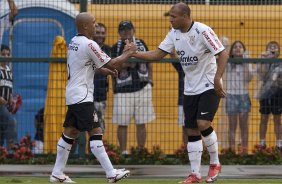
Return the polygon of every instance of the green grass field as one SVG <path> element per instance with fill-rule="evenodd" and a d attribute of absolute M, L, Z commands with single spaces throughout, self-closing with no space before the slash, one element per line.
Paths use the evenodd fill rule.
<path fill-rule="evenodd" d="M 50 184 L 49 180 L 48 182 L 48 177 L 22 177 L 10 176 L 8 177 L 0 177 L 0 184 L 14 184 L 12 183 L 21 184 Z M 263 184 L 282 183 L 282 179 L 220 179 L 215 183 L 224 184 Z M 182 179 L 156 179 L 128 178 L 123 180 L 118 182 L 118 183 L 123 184 L 177 184 Z M 105 179 L 103 178 L 71 178 L 79 184 L 105 184 L 107 183 Z"/>

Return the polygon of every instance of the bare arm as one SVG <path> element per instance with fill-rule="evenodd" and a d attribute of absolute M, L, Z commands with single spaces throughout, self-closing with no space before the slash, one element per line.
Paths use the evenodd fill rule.
<path fill-rule="evenodd" d="M 137 48 L 133 43 L 129 43 L 128 39 L 127 41 L 126 39 L 126 44 L 125 48 L 126 48 L 123 53 L 119 56 L 113 59 L 112 59 L 107 63 L 102 67 L 104 67 L 111 70 L 120 70 L 123 66 L 124 63 L 127 62 L 128 58 L 129 59 L 135 52 L 136 54 Z"/>
<path fill-rule="evenodd" d="M 127 60 L 131 57 L 134 52 L 135 54 L 135 51 L 127 51 L 125 52 L 121 55 L 115 58 L 110 60 L 108 63 L 103 66 L 104 67 L 110 70 L 119 70 L 123 68 L 123 63 L 127 62 Z"/>
<path fill-rule="evenodd" d="M 218 56 L 217 70 L 215 75 L 214 82 L 214 88 L 219 97 L 224 97 L 226 96 L 226 92 L 223 89 L 222 82 L 221 84 L 221 79 L 223 75 L 224 71 L 225 70 L 228 58 L 228 55 L 226 51 L 225 50 L 221 52 L 220 52 Z"/>
<path fill-rule="evenodd" d="M 155 50 L 143 52 L 138 52 L 133 55 L 133 57 L 134 57 L 145 60 L 152 61 L 156 61 L 160 60 L 168 54 L 168 53 L 165 52 L 159 49 L 157 49 Z"/>
<path fill-rule="evenodd" d="M 149 63 L 148 66 L 148 75 L 149 81 L 153 87 L 153 74 L 152 76 L 153 68 L 152 63 Z"/>
<path fill-rule="evenodd" d="M 116 69 L 112 70 L 108 69 L 109 68 L 101 67 L 103 68 L 99 68 L 95 69 L 95 75 L 96 73 L 99 74 L 106 76 L 108 75 L 117 76 L 118 72 Z"/>
<path fill-rule="evenodd" d="M 18 10 L 14 2 L 14 0 L 7 0 L 8 4 L 9 4 L 10 12 L 9 17 L 9 19 L 11 22 L 18 13 Z"/>
<path fill-rule="evenodd" d="M 252 67 L 252 65 L 248 63 L 245 63 L 244 66 L 244 72 L 245 78 L 249 83 L 251 81 L 253 77 L 253 72 L 254 74 Z"/>

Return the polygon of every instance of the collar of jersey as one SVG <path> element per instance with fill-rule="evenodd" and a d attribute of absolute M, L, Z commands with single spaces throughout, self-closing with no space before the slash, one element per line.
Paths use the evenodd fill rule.
<path fill-rule="evenodd" d="M 194 24 L 194 22 L 193 20 L 190 26 L 187 31 L 188 33 L 193 26 Z"/>

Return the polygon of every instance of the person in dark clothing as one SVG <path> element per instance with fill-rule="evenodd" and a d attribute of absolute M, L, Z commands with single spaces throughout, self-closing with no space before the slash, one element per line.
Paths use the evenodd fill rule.
<path fill-rule="evenodd" d="M 34 124 L 36 131 L 34 138 L 35 142 L 35 147 L 34 145 L 33 152 L 36 154 L 42 154 L 43 152 L 43 146 L 44 138 L 43 134 L 44 122 L 44 108 L 41 108 L 36 114 L 34 117 Z"/>
<path fill-rule="evenodd" d="M 97 113 L 99 119 L 100 125 L 104 132 L 105 128 L 105 122 L 104 117 L 106 105 L 107 96 L 108 88 L 108 77 L 98 72 L 96 72 L 94 78 L 94 87 L 95 85 L 94 93 L 94 107 Z M 107 35 L 107 29 L 105 25 L 101 23 L 97 23 L 97 24 L 94 36 L 94 40 L 107 55 L 111 55 L 111 48 L 110 46 L 105 44 L 105 40 Z"/>
<path fill-rule="evenodd" d="M 17 123 L 11 112 L 11 108 L 13 101 L 13 81 L 12 72 L 8 64 L 8 62 L 1 62 L 0 65 L 0 146 L 8 145 L 8 150 L 9 152 L 11 148 L 17 141 Z M 6 45 L 1 44 L 1 49 L 1 54 L 0 52 L 1 57 L 10 57 L 10 52 L 11 54 L 10 48 Z"/>
<path fill-rule="evenodd" d="M 144 147 L 146 140 L 146 129 L 145 124 L 154 120 L 155 116 L 154 110 L 152 102 L 152 63 L 138 63 L 128 62 L 123 64 L 123 66 L 119 73 L 117 77 L 113 77 L 114 102 L 113 113 L 113 123 L 118 125 L 117 133 L 120 146 L 123 155 L 128 154 L 127 147 L 127 128 L 129 124 L 133 116 L 136 124 L 136 131 L 137 143 L 138 147 Z M 118 30 L 120 38 L 112 47 L 111 52 L 112 59 L 122 54 L 125 44 L 125 40 L 132 42 L 137 46 L 138 52 L 143 52 L 148 50 L 148 49 L 144 41 L 134 36 L 135 30 L 133 25 L 131 21 L 127 20 L 124 20 L 119 23 Z"/>

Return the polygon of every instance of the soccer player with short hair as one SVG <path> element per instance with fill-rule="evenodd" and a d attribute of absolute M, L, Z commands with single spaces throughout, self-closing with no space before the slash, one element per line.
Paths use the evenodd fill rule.
<path fill-rule="evenodd" d="M 203 148 L 203 142 L 204 142 L 210 155 L 210 166 L 208 174 L 206 178 L 206 182 L 212 182 L 216 180 L 221 170 L 221 165 L 218 156 L 218 147 L 217 136 L 211 125 L 211 123 L 218 108 L 220 97 L 225 97 L 226 93 L 223 89 L 222 82 L 222 76 L 224 72 L 228 57 L 227 52 L 212 29 L 206 25 L 192 20 L 190 16 L 190 8 L 184 3 L 176 3 L 169 11 L 170 20 L 172 28 L 156 50 L 145 52 L 139 52 L 133 55 L 134 57 L 146 60 L 160 60 L 175 49 L 178 55 L 180 62 L 185 73 L 184 86 L 184 93 L 183 104 L 185 119 L 185 125 L 188 129 L 188 141 L 187 148 L 192 172 L 182 183 L 192 183 L 201 182 L 202 178 L 200 173 L 201 159 Z M 218 63 L 216 63 L 215 55 L 218 55 Z"/>
<path fill-rule="evenodd" d="M 102 140 L 102 130 L 99 123 L 97 115 L 94 110 L 93 97 L 94 87 L 93 80 L 95 72 L 95 69 L 104 70 L 105 73 L 116 75 L 117 71 L 126 60 L 137 50 L 134 44 L 127 42 L 123 54 L 113 60 L 106 54 L 101 49 L 95 41 L 93 41 L 93 36 L 95 32 L 96 21 L 94 16 L 92 14 L 84 12 L 77 15 L 75 20 L 78 34 L 72 38 L 68 47 L 67 65 L 68 71 L 68 81 L 66 89 L 66 102 L 68 109 L 64 124 L 64 130 L 61 137 L 58 142 L 57 147 L 57 158 L 50 178 L 50 182 L 55 182 L 76 183 L 63 173 L 73 142 L 78 136 L 80 132 L 85 131 L 89 132 L 90 149 L 100 163 L 106 173 L 107 178 L 109 183 L 114 183 L 128 176 L 130 172 L 129 170 L 121 169 L 114 169 L 104 147 Z"/>

